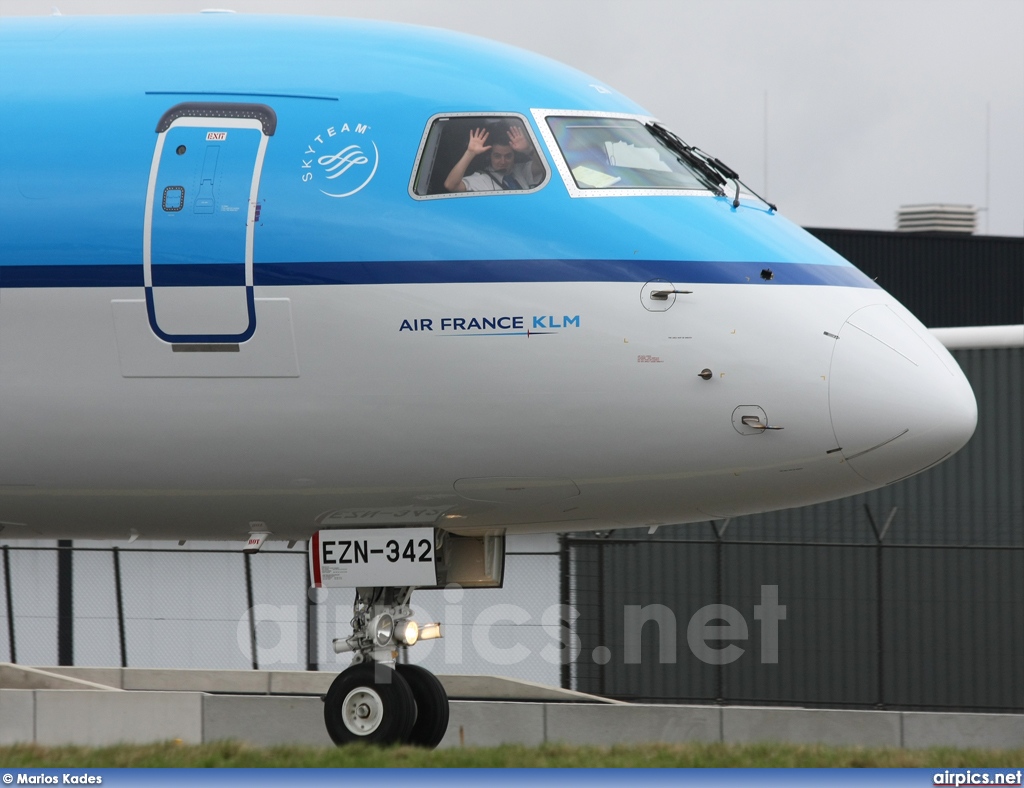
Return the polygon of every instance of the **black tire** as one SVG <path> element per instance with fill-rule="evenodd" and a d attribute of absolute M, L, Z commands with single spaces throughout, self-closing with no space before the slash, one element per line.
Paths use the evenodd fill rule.
<path fill-rule="evenodd" d="M 411 690 L 417 706 L 417 718 L 407 738 L 409 744 L 433 749 L 441 742 L 448 728 L 450 713 L 448 697 L 444 687 L 434 674 L 420 666 L 408 664 L 398 664 L 395 670 L 406 680 Z"/>
<path fill-rule="evenodd" d="M 417 709 L 413 694 L 406 679 L 387 666 L 363 663 L 348 668 L 335 679 L 325 697 L 324 718 L 328 733 L 337 745 L 359 742 L 387 745 L 406 741 L 417 715 Z"/>

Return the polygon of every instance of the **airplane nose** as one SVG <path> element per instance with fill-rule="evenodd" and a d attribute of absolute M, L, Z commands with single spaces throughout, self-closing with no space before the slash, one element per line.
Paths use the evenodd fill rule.
<path fill-rule="evenodd" d="M 886 305 L 871 305 L 853 313 L 840 330 L 831 362 L 829 393 L 830 412 L 835 437 L 849 466 L 864 479 L 881 486 L 917 473 L 946 459 L 968 442 L 977 425 L 977 404 L 969 383 L 953 357 L 921 327 L 915 328 Z"/>

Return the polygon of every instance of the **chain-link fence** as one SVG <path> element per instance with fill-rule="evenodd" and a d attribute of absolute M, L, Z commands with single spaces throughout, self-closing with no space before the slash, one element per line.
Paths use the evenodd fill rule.
<path fill-rule="evenodd" d="M 694 702 L 1024 712 L 1024 546 L 969 546 L 950 544 L 907 544 L 888 540 L 882 528 L 869 540 L 772 541 L 757 538 L 758 524 L 735 521 L 677 527 L 656 539 L 625 530 L 603 538 L 567 538 L 570 572 L 569 602 L 579 614 L 572 629 L 579 639 L 580 657 L 563 670 L 563 684 L 581 691 L 639 702 Z"/>
<path fill-rule="evenodd" d="M 70 664 L 96 666 L 168 667 L 245 669 L 259 664 L 261 634 L 266 641 L 271 634 L 260 620 L 249 614 L 269 599 L 288 616 L 278 615 L 281 631 L 296 633 L 281 668 L 304 669 L 310 659 L 305 650 L 307 565 L 304 551 L 269 550 L 252 556 L 215 545 L 183 548 L 35 542 L 3 546 L 5 628 L 0 637 L 0 656 L 6 651 L 10 661 L 36 665 Z M 251 648 L 254 630 L 258 648 Z"/>
<path fill-rule="evenodd" d="M 236 545 L 192 544 L 184 545 L 28 542 L 2 546 L 4 626 L 0 632 L 0 658 L 24 664 L 226 669 L 322 670 L 337 672 L 349 664 L 351 654 L 334 654 L 331 641 L 351 635 L 352 589 L 309 590 L 307 553 L 302 545 L 290 550 L 269 547 L 247 556 Z M 559 664 L 549 656 L 558 633 L 556 608 L 559 600 L 559 548 L 556 536 L 509 537 L 505 587 L 489 590 L 416 591 L 412 603 L 418 621 L 443 621 L 444 639 L 421 643 L 407 653 L 408 659 L 439 673 L 496 673 L 551 684 L 559 682 Z"/>
<path fill-rule="evenodd" d="M 564 538 L 562 555 L 553 537 L 509 553 L 503 589 L 418 591 L 413 600 L 419 621 L 444 621 L 446 637 L 411 649 L 408 658 L 438 673 L 495 673 L 633 701 L 763 703 L 871 707 L 1024 711 L 1024 546 L 1005 547 L 871 543 L 765 541 L 750 537 L 752 528 L 716 523 L 666 529 L 655 538 L 634 531 Z M 342 670 L 351 656 L 332 652 L 331 640 L 350 634 L 352 591 L 337 589 L 309 597 L 305 551 L 269 550 L 248 557 L 235 549 L 90 546 L 58 547 L 52 543 L 2 546 L 5 627 L 0 628 L 0 658 L 25 664 L 180 668 Z M 571 628 L 563 630 L 559 594 L 573 609 Z M 61 616 L 63 594 L 70 595 L 71 617 Z"/>

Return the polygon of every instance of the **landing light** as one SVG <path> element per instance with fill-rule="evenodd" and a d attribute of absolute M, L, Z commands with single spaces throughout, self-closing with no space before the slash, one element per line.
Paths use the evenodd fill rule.
<path fill-rule="evenodd" d="M 397 639 L 402 643 L 408 646 L 414 645 L 419 639 L 420 631 L 419 626 L 415 621 L 409 620 L 399 627 L 397 634 Z"/>
<path fill-rule="evenodd" d="M 387 646 L 393 639 L 395 632 L 394 621 L 391 615 L 383 613 L 371 621 L 369 629 L 373 642 L 380 648 Z"/>
<path fill-rule="evenodd" d="M 442 638 L 441 622 L 435 622 L 421 626 L 419 630 L 419 640 L 427 640 Z"/>

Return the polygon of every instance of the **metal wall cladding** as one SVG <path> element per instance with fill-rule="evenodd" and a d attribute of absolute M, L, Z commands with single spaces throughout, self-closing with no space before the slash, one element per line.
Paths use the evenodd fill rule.
<path fill-rule="evenodd" d="M 709 523 L 664 527 L 652 535 L 643 530 L 614 531 L 604 538 L 567 536 L 569 601 L 580 614 L 574 625 L 582 651 L 567 673 L 573 689 L 635 701 L 751 703 L 1024 712 L 1024 348 L 956 351 L 955 355 L 973 385 L 979 403 L 979 425 L 973 440 L 949 461 L 913 478 L 860 496 L 826 504 Z M 717 650 L 734 644 L 743 652 L 726 664 L 709 664 L 690 643 L 688 631 L 707 605 L 728 605 L 745 625 L 705 644 Z M 777 662 L 771 662 L 757 610 L 765 588 L 775 587 L 786 617 L 778 623 Z M 649 621 L 637 628 L 637 607 Z M 632 661 L 639 641 L 640 660 Z"/>
<path fill-rule="evenodd" d="M 810 232 L 859 268 L 910 309 L 927 327 L 1019 324 L 1024 321 L 1024 238 L 807 228 Z"/>
<path fill-rule="evenodd" d="M 1024 713 L 1024 595 L 1022 577 L 1024 570 L 1024 549 L 905 548 L 897 547 L 884 549 L 884 595 L 894 603 L 885 607 L 883 624 L 885 651 L 890 663 L 886 664 L 883 703 L 893 706 L 1007 710 Z"/>
<path fill-rule="evenodd" d="M 592 607 L 580 609 L 576 629 L 582 651 L 573 669 L 577 690 L 640 702 L 716 702 L 813 703 L 846 705 L 869 704 L 877 695 L 877 676 L 872 670 L 857 670 L 858 664 L 872 665 L 877 649 L 877 628 L 872 625 L 877 583 L 870 549 L 815 545 L 757 545 L 726 543 L 594 541 L 583 544 L 578 559 L 598 563 L 607 583 L 601 590 L 578 584 L 579 599 L 590 598 Z M 761 586 L 777 587 L 785 619 L 778 623 L 778 651 L 773 655 L 765 646 L 767 633 L 757 615 L 765 592 Z M 732 627 L 726 639 L 707 638 L 703 627 L 727 624 Z M 705 618 L 722 612 L 704 610 L 708 605 L 728 605 L 730 619 L 709 621 Z M 628 607 L 639 608 L 642 627 L 631 622 Z M 602 664 L 601 645 L 610 651 L 608 664 Z M 708 658 L 729 661 L 725 664 L 709 663 Z M 639 630 L 639 663 L 635 653 Z"/>

